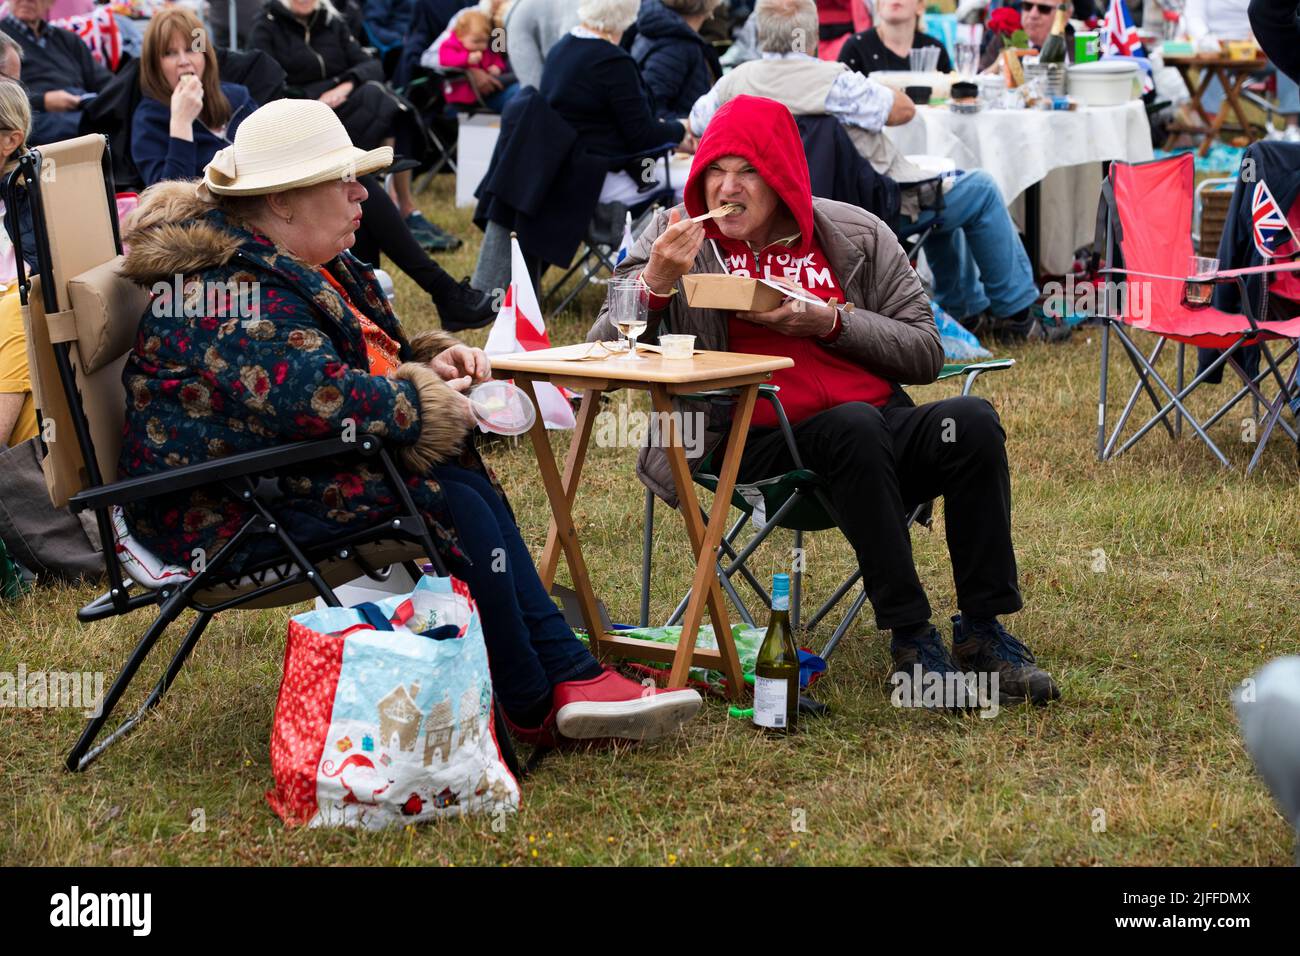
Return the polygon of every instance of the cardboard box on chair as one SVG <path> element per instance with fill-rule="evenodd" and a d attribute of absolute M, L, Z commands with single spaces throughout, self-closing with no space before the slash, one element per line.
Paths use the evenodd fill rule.
<path fill-rule="evenodd" d="M 706 308 L 745 311 L 766 311 L 776 308 L 785 297 L 783 293 L 754 278 L 724 274 L 689 274 L 681 278 L 688 305 L 694 308 Z"/>

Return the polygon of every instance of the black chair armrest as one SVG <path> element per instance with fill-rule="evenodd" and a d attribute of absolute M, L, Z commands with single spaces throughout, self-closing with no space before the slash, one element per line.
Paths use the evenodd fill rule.
<path fill-rule="evenodd" d="M 352 441 L 336 438 L 293 443 L 222 458 L 148 475 L 125 479 L 106 485 L 87 489 L 70 498 L 69 507 L 74 512 L 110 507 L 240 477 L 256 475 L 317 460 L 355 454 L 370 455 L 378 453 L 382 446 L 381 439 L 372 435 L 362 435 Z"/>
<path fill-rule="evenodd" d="M 601 157 L 607 162 L 614 165 L 630 163 L 642 158 L 656 158 L 664 156 L 678 148 L 679 143 L 667 142 L 666 143 L 635 153 Z"/>

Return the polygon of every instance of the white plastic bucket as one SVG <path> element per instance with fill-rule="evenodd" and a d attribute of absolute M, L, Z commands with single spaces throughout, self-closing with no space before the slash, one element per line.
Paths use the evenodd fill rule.
<path fill-rule="evenodd" d="M 1068 70 L 1068 86 L 1070 94 L 1083 104 L 1091 107 L 1122 105 L 1135 97 L 1140 89 L 1137 83 L 1139 70 L 1138 65 L 1132 61 L 1103 60 L 1070 66 Z"/>

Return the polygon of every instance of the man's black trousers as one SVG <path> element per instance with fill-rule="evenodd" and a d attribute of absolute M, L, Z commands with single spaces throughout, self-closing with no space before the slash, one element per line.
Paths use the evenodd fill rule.
<path fill-rule="evenodd" d="M 883 408 L 857 402 L 842 404 L 791 426 L 803 465 L 823 478 L 863 574 L 865 587 L 880 630 L 919 624 L 931 619 L 931 608 L 916 572 L 905 518 L 917 504 L 943 496 L 946 532 L 959 609 L 966 617 L 989 617 L 1014 612 L 1022 606 L 1010 528 L 1010 483 L 1003 430 L 996 412 L 986 400 L 964 395 L 916 407 L 900 393 Z M 740 467 L 740 481 L 754 481 L 790 471 L 795 467 L 779 429 L 752 427 Z"/>

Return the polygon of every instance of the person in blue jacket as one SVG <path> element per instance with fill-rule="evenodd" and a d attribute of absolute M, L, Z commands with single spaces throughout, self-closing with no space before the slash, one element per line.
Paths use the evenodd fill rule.
<path fill-rule="evenodd" d="M 364 20 L 367 31 L 373 43 L 383 50 L 403 45 L 411 25 L 414 6 L 412 0 L 364 0 L 363 7 Z"/>
<path fill-rule="evenodd" d="M 166 179 L 193 179 L 218 151 L 231 143 L 240 122 L 258 106 L 243 85 L 220 81 L 213 52 L 195 50 L 180 18 L 172 11 L 161 11 L 146 33 L 140 68 L 141 98 L 131 122 L 131 154 L 146 185 Z"/>
<path fill-rule="evenodd" d="M 644 82 L 654 96 L 655 116 L 662 119 L 688 116 L 696 100 L 708 92 L 721 76 L 721 68 L 712 46 L 699 35 L 700 27 L 712 14 L 721 0 L 644 0 L 635 23 L 636 36 L 630 51 L 640 70 Z"/>

